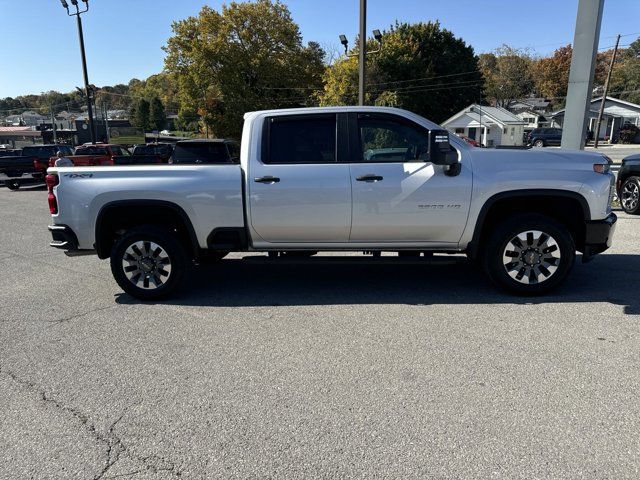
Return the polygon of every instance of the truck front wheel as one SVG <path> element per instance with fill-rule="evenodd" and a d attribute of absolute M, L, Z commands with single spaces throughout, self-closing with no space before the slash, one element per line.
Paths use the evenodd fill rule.
<path fill-rule="evenodd" d="M 171 232 L 152 226 L 141 226 L 129 230 L 117 240 L 112 249 L 110 260 L 112 273 L 119 286 L 128 294 L 141 300 L 153 300 L 168 296 L 181 285 L 187 265 L 187 256 L 184 247 Z"/>
<path fill-rule="evenodd" d="M 566 228 L 552 219 L 541 215 L 523 215 L 510 218 L 496 228 L 485 244 L 484 261 L 485 270 L 492 281 L 507 291 L 521 295 L 540 295 L 548 292 L 560 284 L 568 275 L 575 260 L 575 246 L 572 236 Z"/>
<path fill-rule="evenodd" d="M 640 214 L 640 177 L 636 176 L 632 176 L 625 180 L 621 188 L 620 195 L 620 202 L 622 208 L 626 213 L 636 215 Z"/>

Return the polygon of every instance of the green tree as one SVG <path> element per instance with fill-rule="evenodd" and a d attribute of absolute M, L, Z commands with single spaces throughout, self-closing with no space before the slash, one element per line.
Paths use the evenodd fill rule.
<path fill-rule="evenodd" d="M 166 71 L 175 78 L 182 111 L 196 111 L 214 134 L 220 136 L 240 137 L 243 115 L 246 111 L 307 105 L 313 101 L 311 93 L 322 85 L 323 61 L 324 53 L 318 44 L 311 43 L 304 47 L 298 26 L 293 22 L 289 10 L 280 1 L 259 0 L 255 2 L 223 4 L 220 12 L 205 6 L 197 16 L 173 23 L 173 35 L 164 48 L 167 53 L 165 61 Z"/>
<path fill-rule="evenodd" d="M 402 107 L 436 121 L 443 121 L 461 109 L 480 99 L 483 79 L 478 69 L 478 61 L 471 47 L 435 22 L 413 24 L 397 23 L 384 33 L 381 52 L 368 56 L 367 69 L 366 102 L 371 104 Z M 354 57 L 343 57 L 327 68 L 324 78 L 324 89 L 316 95 L 321 105 L 353 105 L 357 103 L 358 59 Z M 368 39 L 368 50 L 377 48 L 378 44 L 374 39 Z M 356 47 L 350 53 L 357 53 Z"/>
<path fill-rule="evenodd" d="M 150 106 L 149 102 L 145 99 L 139 99 L 134 108 L 130 112 L 130 120 L 133 126 L 144 130 L 144 132 L 149 131 L 151 125 L 150 110 Z"/>
<path fill-rule="evenodd" d="M 166 125 L 166 117 L 164 107 L 162 101 L 157 97 L 153 97 L 150 103 L 150 125 L 152 129 L 160 131 L 164 129 Z"/>
<path fill-rule="evenodd" d="M 533 61 L 527 50 L 514 48 L 506 44 L 496 49 L 494 53 L 481 54 L 479 60 L 480 68 L 485 79 L 485 96 L 490 102 L 502 107 L 508 106 L 511 101 L 524 97 L 532 93 L 534 89 L 534 81 L 532 71 Z"/>

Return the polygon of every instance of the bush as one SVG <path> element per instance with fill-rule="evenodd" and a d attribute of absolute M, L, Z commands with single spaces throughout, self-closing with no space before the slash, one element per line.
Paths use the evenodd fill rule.
<path fill-rule="evenodd" d="M 640 132 L 640 129 L 634 125 L 627 124 L 620 130 L 619 135 L 619 142 L 623 144 L 629 144 L 634 143 L 636 138 Z"/>

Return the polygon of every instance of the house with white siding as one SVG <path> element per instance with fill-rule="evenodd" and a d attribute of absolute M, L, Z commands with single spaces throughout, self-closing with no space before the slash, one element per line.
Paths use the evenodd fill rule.
<path fill-rule="evenodd" d="M 630 124 L 640 127 L 640 105 L 629 102 L 612 97 L 607 96 L 605 102 L 603 117 L 600 128 L 599 137 L 601 139 L 615 138 L 623 125 Z M 599 97 L 592 100 L 590 105 L 588 129 L 593 133 L 595 130 L 602 97 Z M 555 113 L 551 116 L 552 126 L 558 127 L 562 127 L 564 119 L 565 110 L 563 109 Z"/>
<path fill-rule="evenodd" d="M 452 133 L 478 141 L 487 147 L 510 146 L 523 146 L 524 128 L 527 124 L 523 119 L 503 108 L 472 104 L 442 123 L 442 126 Z"/>

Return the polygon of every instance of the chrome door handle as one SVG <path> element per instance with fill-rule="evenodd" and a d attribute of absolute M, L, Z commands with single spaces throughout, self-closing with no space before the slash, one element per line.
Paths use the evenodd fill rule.
<path fill-rule="evenodd" d="M 262 177 L 256 177 L 255 176 L 254 181 L 258 183 L 267 183 L 271 184 L 280 182 L 280 178 L 271 176 L 264 176 Z"/>
<path fill-rule="evenodd" d="M 357 181 L 374 182 L 382 181 L 384 177 L 377 175 L 371 174 L 367 174 L 356 178 Z"/>

